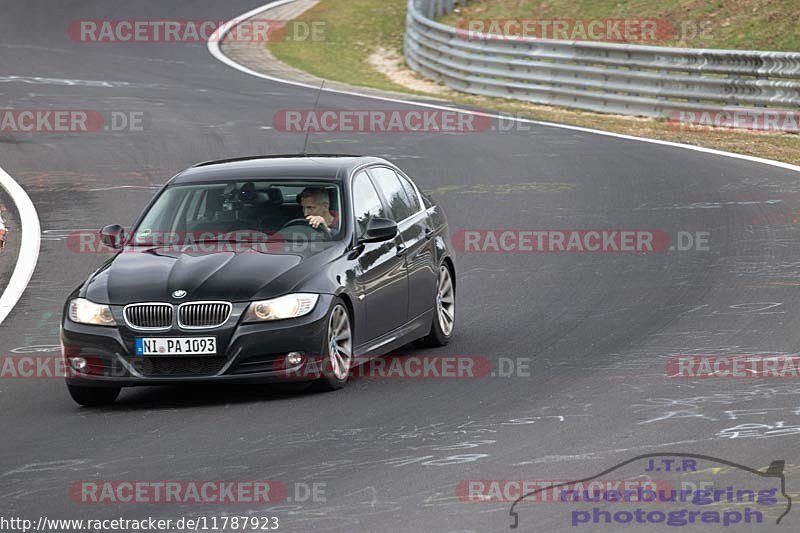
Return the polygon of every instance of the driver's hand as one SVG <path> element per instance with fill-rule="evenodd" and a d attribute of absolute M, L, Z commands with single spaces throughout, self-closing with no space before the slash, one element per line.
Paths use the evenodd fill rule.
<path fill-rule="evenodd" d="M 324 230 L 328 229 L 326 222 L 322 216 L 317 216 L 311 215 L 306 217 L 306 219 L 311 226 L 316 229 L 320 227 Z"/>

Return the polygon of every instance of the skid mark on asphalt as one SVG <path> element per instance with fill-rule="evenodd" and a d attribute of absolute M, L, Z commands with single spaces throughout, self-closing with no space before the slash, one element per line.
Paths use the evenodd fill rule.
<path fill-rule="evenodd" d="M 327 441 L 330 446 L 345 448 L 342 459 L 324 461 L 300 460 L 293 464 L 280 464 L 280 470 L 293 473 L 296 480 L 320 480 L 334 478 L 342 472 L 356 468 L 375 467 L 388 468 L 426 468 L 455 467 L 488 458 L 501 433 L 507 430 L 520 431 L 520 425 L 529 427 L 533 424 L 560 425 L 581 420 L 590 415 L 581 414 L 533 415 L 507 419 L 497 417 L 458 423 L 445 422 L 421 426 L 377 427 L 334 429 L 317 432 L 301 432 L 283 435 L 272 434 L 259 440 L 233 441 L 229 451 L 243 462 L 253 459 L 257 463 L 225 467 L 233 473 L 263 468 L 261 461 L 265 454 L 278 448 L 298 448 L 297 458 L 303 458 L 302 447 Z M 134 468 L 142 462 L 142 457 L 116 458 L 109 461 L 76 458 L 45 462 L 26 463 L 8 471 L 2 475 L 37 473 L 41 471 L 60 470 L 83 472 L 117 470 L 128 465 Z M 147 464 L 169 463 L 183 471 L 198 472 L 198 465 L 209 465 L 218 455 L 215 451 L 204 452 L 198 451 L 190 456 L 147 455 Z M 366 460 L 362 457 L 365 452 L 375 453 L 386 452 L 384 457 Z M 113 412 L 106 415 L 113 418 L 122 415 Z"/>
<path fill-rule="evenodd" d="M 11 83 L 13 82 L 31 84 L 44 84 L 49 85 L 72 86 L 101 87 L 105 88 L 126 87 L 130 87 L 135 85 L 127 82 L 115 81 L 87 80 L 40 77 L 26 76 L 17 76 L 12 75 L 8 76 L 0 76 L 0 83 Z"/>
<path fill-rule="evenodd" d="M 717 440 L 713 438 L 706 438 L 704 439 L 697 439 L 651 444 L 640 445 L 628 448 L 620 448 L 601 450 L 580 454 L 577 460 L 595 460 L 600 459 L 607 455 L 611 455 L 641 450 L 655 449 L 674 446 L 678 445 L 695 444 Z M 570 461 L 572 456 L 565 456 L 550 456 L 542 457 L 518 463 L 515 463 L 511 466 L 522 466 L 534 464 L 546 463 L 553 457 L 559 457 L 563 461 Z"/>
<path fill-rule="evenodd" d="M 522 183 L 490 184 L 462 185 L 445 185 L 432 189 L 427 189 L 423 192 L 432 195 L 463 194 L 489 194 L 512 195 L 529 192 L 552 193 L 578 190 L 578 186 L 574 183 L 556 182 L 524 182 Z"/>
<path fill-rule="evenodd" d="M 758 423 L 747 423 L 724 429 L 716 434 L 717 437 L 730 439 L 749 438 L 764 439 L 785 436 L 795 436 L 800 435 L 800 424 L 791 425 L 783 421 L 778 421 L 770 424 Z"/>
<path fill-rule="evenodd" d="M 166 178 L 152 178 L 163 174 L 160 169 L 119 171 L 112 168 L 106 172 L 95 174 L 65 170 L 22 171 L 14 174 L 26 183 L 26 188 L 33 191 L 43 190 L 48 192 L 61 191 L 89 192 L 93 189 L 98 192 L 106 190 L 112 190 L 118 187 L 131 188 L 140 188 L 148 190 L 156 190 L 161 187 L 160 183 L 166 182 Z M 122 183 L 106 188 L 109 173 L 115 175 Z M 99 188 L 95 185 L 105 185 Z M 154 183 L 157 179 L 159 183 Z"/>
<path fill-rule="evenodd" d="M 76 228 L 72 229 L 54 229 L 44 230 L 42 233 L 42 241 L 62 241 L 67 239 L 71 234 L 89 232 L 97 232 L 98 228 Z"/>
<path fill-rule="evenodd" d="M 646 425 L 690 418 L 705 420 L 710 422 L 749 421 L 760 425 L 767 417 L 775 415 L 785 419 L 800 417 L 800 407 L 761 407 L 753 403 L 761 401 L 770 402 L 777 397 L 784 396 L 795 397 L 800 391 L 800 383 L 780 386 L 759 384 L 748 388 L 744 387 L 737 390 L 691 397 L 679 398 L 662 397 L 645 399 L 643 403 L 634 404 L 630 407 L 639 418 L 646 417 L 636 425 Z M 786 421 L 781 421 L 772 426 L 761 425 L 757 427 L 740 427 L 717 430 L 714 438 L 767 437 L 798 435 L 800 426 L 785 425 Z"/>
<path fill-rule="evenodd" d="M 118 185 L 114 186 L 104 187 L 98 188 L 88 189 L 88 192 L 108 191 L 112 190 L 133 189 L 138 189 L 146 191 L 157 191 L 162 187 L 158 185 L 147 186 L 143 185 Z"/>
<path fill-rule="evenodd" d="M 40 462 L 29 463 L 12 470 L 3 473 L 2 476 L 35 472 L 67 470 L 78 470 L 78 467 L 89 463 L 89 459 L 68 459 L 66 460 L 60 460 Z"/>
<path fill-rule="evenodd" d="M 722 207 L 733 206 L 771 205 L 782 203 L 783 199 L 770 199 L 766 200 L 736 201 L 714 202 L 698 202 L 687 204 L 674 204 L 658 206 L 650 206 L 647 204 L 643 204 L 632 210 L 637 211 L 683 210 L 704 209 L 721 209 Z"/>
<path fill-rule="evenodd" d="M 37 76 L 23 76 L 10 75 L 6 76 L 0 76 L 0 83 L 20 83 L 32 85 L 43 85 L 118 89 L 126 89 L 137 88 L 173 90 L 177 87 L 173 85 L 149 83 L 132 82 L 99 80 L 89 80 L 62 78 L 56 78 Z M 190 89 L 196 92 L 207 92 L 206 90 L 200 89 Z M 85 97 L 85 94 L 75 93 L 76 96 Z M 69 96 L 65 93 L 59 93 L 60 97 Z M 264 93 L 270 94 L 285 95 L 282 93 Z M 51 95 L 39 95 L 42 96 L 53 96 Z"/>

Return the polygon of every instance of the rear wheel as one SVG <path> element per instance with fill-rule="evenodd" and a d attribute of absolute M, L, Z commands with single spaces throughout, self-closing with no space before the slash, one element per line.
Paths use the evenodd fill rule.
<path fill-rule="evenodd" d="M 99 406 L 112 404 L 117 398 L 121 391 L 121 387 L 85 387 L 72 385 L 68 384 L 67 386 L 72 399 L 77 403 L 84 406 Z"/>
<path fill-rule="evenodd" d="M 424 346 L 434 347 L 448 345 L 454 328 L 455 316 L 455 291 L 451 272 L 449 268 L 446 264 L 442 264 L 439 269 L 436 294 L 435 311 L 430 332 L 427 336 L 421 339 L 420 343 Z"/>
<path fill-rule="evenodd" d="M 341 300 L 337 299 L 329 315 L 326 342 L 324 349 L 322 374 L 316 383 L 318 389 L 328 391 L 340 389 L 345 385 L 348 379 L 353 360 L 353 337 L 349 312 Z"/>

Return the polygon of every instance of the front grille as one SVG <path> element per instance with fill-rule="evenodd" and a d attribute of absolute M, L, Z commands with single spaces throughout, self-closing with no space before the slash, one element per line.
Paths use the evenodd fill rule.
<path fill-rule="evenodd" d="M 218 327 L 224 324 L 230 316 L 231 312 L 231 304 L 226 302 L 193 302 L 189 303 L 181 304 L 178 309 L 178 323 L 181 328 L 188 329 L 206 329 Z"/>
<path fill-rule="evenodd" d="M 225 357 L 172 357 L 156 356 L 150 357 L 146 356 L 132 360 L 134 367 L 139 373 L 147 377 L 178 377 L 201 376 L 212 376 L 218 373 L 224 366 L 227 360 Z"/>
<path fill-rule="evenodd" d="M 140 304 L 130 304 L 124 308 L 124 319 L 131 328 L 141 330 L 165 330 L 171 328 L 173 321 L 173 306 L 165 303 L 144 303 Z"/>

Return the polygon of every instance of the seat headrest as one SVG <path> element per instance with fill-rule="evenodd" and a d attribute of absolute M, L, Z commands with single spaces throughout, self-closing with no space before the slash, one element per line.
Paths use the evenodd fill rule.
<path fill-rule="evenodd" d="M 254 182 L 248 182 L 243 185 L 239 191 L 239 196 L 240 201 L 249 202 L 253 202 L 257 197 L 255 186 Z"/>
<path fill-rule="evenodd" d="M 268 196 L 268 203 L 274 205 L 283 205 L 283 195 L 280 189 L 271 187 L 264 190 Z"/>

